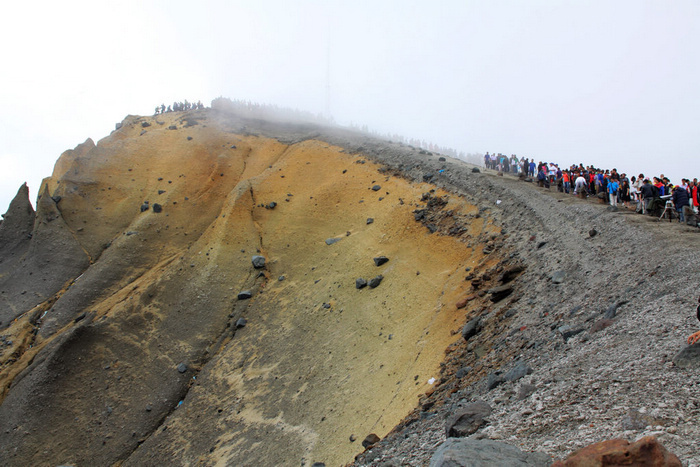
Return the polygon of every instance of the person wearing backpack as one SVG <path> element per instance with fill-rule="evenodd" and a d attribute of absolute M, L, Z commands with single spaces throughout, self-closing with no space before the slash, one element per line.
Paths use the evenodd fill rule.
<path fill-rule="evenodd" d="M 642 213 L 646 214 L 651 206 L 651 204 L 656 196 L 655 188 L 650 182 L 648 178 L 645 178 L 640 189 L 642 200 Z"/>
<path fill-rule="evenodd" d="M 679 214 L 679 222 L 685 222 L 685 217 L 683 209 L 684 206 L 689 206 L 689 198 L 687 190 L 680 186 L 673 188 L 672 198 L 675 208 Z"/>

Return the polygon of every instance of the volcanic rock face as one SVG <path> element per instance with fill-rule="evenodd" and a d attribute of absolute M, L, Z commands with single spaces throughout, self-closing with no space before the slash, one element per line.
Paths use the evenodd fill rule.
<path fill-rule="evenodd" d="M 34 214 L 23 186 L 0 227 L 0 400 L 0 464 L 5 465 L 340 465 L 355 460 L 355 465 L 427 465 L 440 453 L 469 462 L 463 447 L 493 445 L 493 452 L 544 463 L 605 439 L 635 440 L 651 434 L 685 463 L 699 464 L 697 450 L 700 385 L 693 384 L 697 353 L 693 347 L 682 352 L 686 336 L 698 329 L 695 314 L 700 257 L 697 230 L 658 222 L 537 188 L 513 178 L 476 172 L 461 162 L 338 128 L 244 119 L 233 114 L 212 110 L 126 118 L 114 133 L 95 145 L 90 140 L 62 155 L 44 185 Z M 477 418 L 464 412 L 478 400 L 490 408 Z M 470 437 L 446 442 L 448 434 L 466 435 Z"/>
<path fill-rule="evenodd" d="M 29 201 L 27 188 L 25 184 L 19 191 L 12 203 L 0 230 L 0 290 L 4 304 L 0 311 L 0 329 L 9 326 L 11 321 L 38 305 L 45 304 L 85 270 L 89 264 L 89 258 L 76 239 L 72 230 L 64 221 L 54 201 L 50 196 L 46 187 L 39 197 L 37 213 L 33 210 Z M 36 310 L 29 319 L 35 321 L 40 310 Z"/>
<path fill-rule="evenodd" d="M 462 236 L 432 233 L 413 217 L 424 193 L 434 187 L 390 175 L 352 150 L 307 137 L 293 127 L 279 127 L 276 139 L 257 134 L 235 118 L 212 111 L 197 111 L 185 118 L 179 112 L 153 118 L 127 117 L 117 131 L 94 146 L 91 139 L 60 157 L 52 177 L 45 179 L 35 214 L 28 201 L 26 187 L 21 188 L 0 229 L 2 260 L 3 338 L 0 378 L 0 462 L 4 465 L 50 464 L 106 465 L 122 461 L 125 465 L 207 463 L 266 465 L 322 461 L 332 465 L 348 462 L 364 448 L 356 440 L 374 432 L 383 437 L 413 406 L 439 368 L 444 349 L 458 338 L 452 331 L 464 323 L 452 304 L 469 289 L 461 270 L 498 260 L 465 243 L 466 237 L 490 236 L 499 231 L 484 217 L 463 224 Z M 437 190 L 452 215 L 431 220 L 444 231 L 478 211 L 462 199 Z M 355 278 L 376 276 L 380 271 L 381 287 L 356 289 Z M 385 256 L 392 260 L 377 267 L 375 258 Z M 344 241 L 327 246 L 327 238 L 340 238 Z M 381 183 L 381 194 L 371 190 Z"/>

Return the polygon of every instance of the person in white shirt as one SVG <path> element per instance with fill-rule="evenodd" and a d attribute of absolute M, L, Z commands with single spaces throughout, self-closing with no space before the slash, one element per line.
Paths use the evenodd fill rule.
<path fill-rule="evenodd" d="M 579 174 L 575 181 L 575 187 L 574 192 L 575 196 L 577 194 L 581 196 L 585 193 L 586 189 L 586 181 L 584 177 L 580 174 Z"/>

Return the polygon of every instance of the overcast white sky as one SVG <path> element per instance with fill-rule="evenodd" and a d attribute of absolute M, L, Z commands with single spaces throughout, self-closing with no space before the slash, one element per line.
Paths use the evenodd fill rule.
<path fill-rule="evenodd" d="M 49 176 L 59 155 L 90 137 L 97 142 L 128 114 L 151 115 L 156 104 L 187 100 L 207 103 L 219 95 L 322 113 L 326 108 L 326 84 L 330 84 L 330 112 L 338 123 L 368 124 L 371 129 L 423 139 L 464 152 L 499 152 L 566 164 L 581 162 L 637 174 L 666 174 L 677 184 L 681 177 L 700 177 L 700 0 L 616 0 L 344 1 L 76 1 L 12 2 L 2 7 L 0 89 L 0 212 L 4 212 L 19 186 L 27 180 L 33 203 L 42 177 Z"/>

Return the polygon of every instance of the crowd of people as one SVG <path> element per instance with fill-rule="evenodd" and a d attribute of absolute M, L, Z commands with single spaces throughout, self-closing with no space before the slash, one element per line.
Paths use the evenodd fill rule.
<path fill-rule="evenodd" d="M 561 192 L 577 195 L 583 198 L 596 197 L 602 202 L 635 210 L 640 213 L 658 216 L 668 214 L 669 218 L 676 216 L 680 222 L 692 223 L 696 225 L 695 216 L 700 206 L 700 184 L 697 179 L 682 179 L 680 184 L 674 186 L 669 179 L 662 174 L 650 178 L 641 173 L 636 176 L 628 177 L 626 173 L 618 173 L 617 169 L 601 169 L 581 164 L 561 168 L 558 164 L 543 162 L 535 163 L 534 159 L 519 158 L 515 155 L 491 154 L 487 152 L 484 157 L 484 163 L 487 168 L 536 180 L 539 186 L 549 188 L 554 186 Z"/>
<path fill-rule="evenodd" d="M 167 107 L 163 104 L 155 107 L 155 111 L 154 115 L 163 114 L 167 112 L 172 112 L 192 110 L 200 110 L 205 108 L 204 104 L 202 104 L 200 100 L 196 103 L 191 103 L 186 100 L 183 102 L 174 102 L 171 107 L 169 104 Z"/>

